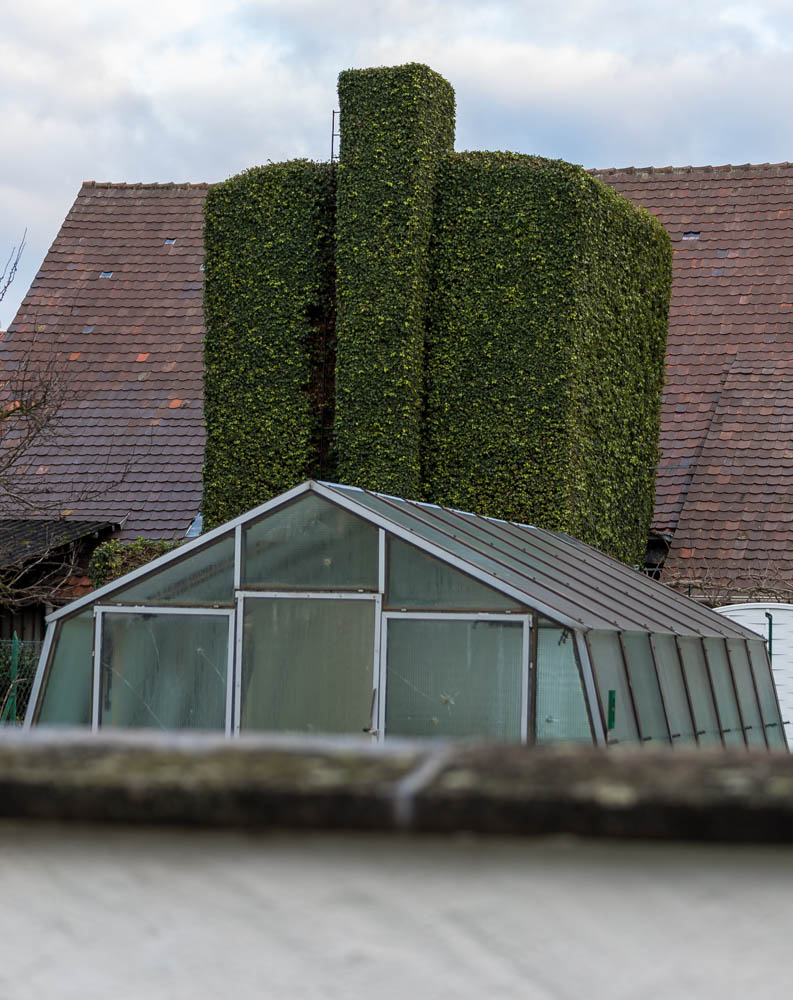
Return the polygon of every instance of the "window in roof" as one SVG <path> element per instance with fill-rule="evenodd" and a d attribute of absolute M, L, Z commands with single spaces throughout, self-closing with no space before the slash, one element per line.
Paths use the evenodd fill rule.
<path fill-rule="evenodd" d="M 481 611 L 522 610 L 521 605 L 512 598 L 487 586 L 397 538 L 388 537 L 387 567 L 386 606 L 393 608 L 460 611 L 472 610 Z"/>
<path fill-rule="evenodd" d="M 174 245 L 177 239 L 173 238 L 166 238 L 164 242 L 165 242 L 165 245 Z"/>
<path fill-rule="evenodd" d="M 481 738 L 519 741 L 521 737 L 521 713 L 523 626 L 521 622 L 397 618 L 389 618 L 387 628 L 386 735 L 428 738 Z"/>
<path fill-rule="evenodd" d="M 536 657 L 535 734 L 536 743 L 568 741 L 592 743 L 593 739 L 578 663 L 574 633 L 543 618 L 538 619 Z"/>
<path fill-rule="evenodd" d="M 103 271 L 99 274 L 101 278 L 111 278 L 114 272 L 110 271 Z"/>
<path fill-rule="evenodd" d="M 188 528 L 185 537 L 188 538 L 194 538 L 201 535 L 203 528 L 203 522 L 202 513 L 199 511 Z"/>
<path fill-rule="evenodd" d="M 682 238 L 684 240 L 699 240 L 701 233 L 698 231 L 688 231 L 683 233 Z"/>
<path fill-rule="evenodd" d="M 311 590 L 359 590 L 378 591 L 379 529 L 341 508 L 311 493 L 265 516 L 243 530 L 243 586 L 268 589 L 299 588 Z"/>

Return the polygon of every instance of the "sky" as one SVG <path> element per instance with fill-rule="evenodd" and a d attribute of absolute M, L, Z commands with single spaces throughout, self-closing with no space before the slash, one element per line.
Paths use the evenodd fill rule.
<path fill-rule="evenodd" d="M 16 279 L 0 305 L 0 330 L 9 324 L 84 180 L 124 182 L 219 181 L 252 165 L 298 157 L 328 160 L 337 75 L 343 69 L 421 61 L 442 74 L 457 91 L 457 149 L 502 149 L 562 158 L 591 167 L 781 162 L 793 159 L 793 118 L 788 99 L 793 90 L 793 3 L 789 0 L 758 0 L 752 4 L 697 0 L 675 3 L 641 0 L 335 0 L 138 0 L 134 5 L 113 0 L 28 0 L 5 6 L 0 29 L 0 266 L 27 229 L 27 242 Z"/>

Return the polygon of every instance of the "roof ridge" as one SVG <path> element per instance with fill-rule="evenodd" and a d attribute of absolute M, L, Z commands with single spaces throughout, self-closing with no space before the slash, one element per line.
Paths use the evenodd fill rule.
<path fill-rule="evenodd" d="M 148 183 L 138 182 L 108 182 L 84 181 L 81 188 L 118 189 L 143 189 L 147 190 L 156 189 L 162 189 L 166 190 L 175 189 L 205 189 L 213 185 L 208 182 L 152 182 Z"/>
<path fill-rule="evenodd" d="M 793 168 L 793 163 L 786 161 L 775 163 L 750 164 L 752 163 L 738 164 L 706 165 L 695 166 L 689 165 L 656 167 L 652 166 L 642 167 L 631 166 L 620 168 L 613 167 L 601 168 L 588 168 L 587 172 L 594 175 L 635 174 L 652 174 L 656 173 L 669 174 L 728 172 L 734 170 L 754 170 L 758 171 Z"/>

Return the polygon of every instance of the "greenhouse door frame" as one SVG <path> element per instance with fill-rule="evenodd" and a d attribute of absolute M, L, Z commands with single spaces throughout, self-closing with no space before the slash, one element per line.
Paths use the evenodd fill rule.
<path fill-rule="evenodd" d="M 169 606 L 115 605 L 94 605 L 94 634 L 92 676 L 92 715 L 91 728 L 95 733 L 100 727 L 101 666 L 102 646 L 102 620 L 106 614 L 131 614 L 161 616 L 170 615 L 226 617 L 228 621 L 228 637 L 225 714 L 225 726 L 224 731 L 227 738 L 232 732 L 232 707 L 233 703 L 235 611 L 228 608 Z"/>
<path fill-rule="evenodd" d="M 521 622 L 522 627 L 520 736 L 520 744 L 528 744 L 530 728 L 529 724 L 531 681 L 531 640 L 532 614 L 514 613 L 395 611 L 382 612 L 382 625 L 380 638 L 379 675 L 376 686 L 378 692 L 377 735 L 380 742 L 386 737 L 386 703 L 388 695 L 387 683 L 388 631 L 388 620 L 463 621 L 499 621 L 507 623 Z"/>
<path fill-rule="evenodd" d="M 248 599 L 311 600 L 329 600 L 368 601 L 373 605 L 374 621 L 374 637 L 372 663 L 372 689 L 374 693 L 373 707 L 370 720 L 370 734 L 375 741 L 380 739 L 379 732 L 374 727 L 379 712 L 380 692 L 379 683 L 382 616 L 382 594 L 370 591 L 313 591 L 237 590 L 235 594 L 236 604 L 236 630 L 233 661 L 234 665 L 234 699 L 233 722 L 231 733 L 235 738 L 240 736 L 242 685 L 244 603 Z"/>

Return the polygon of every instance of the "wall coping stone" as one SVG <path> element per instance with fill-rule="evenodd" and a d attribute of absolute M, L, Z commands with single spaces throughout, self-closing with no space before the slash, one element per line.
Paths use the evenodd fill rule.
<path fill-rule="evenodd" d="M 449 834 L 459 832 L 495 835 L 537 836 L 568 834 L 589 837 L 764 843 L 793 843 L 793 757 L 787 753 L 560 746 L 534 748 L 482 743 L 428 743 L 394 740 L 380 746 L 352 738 L 310 738 L 275 735 L 249 736 L 233 741 L 210 734 L 127 732 L 42 729 L 0 731 L 0 818 L 39 820 L 260 829 L 345 830 Z"/>

